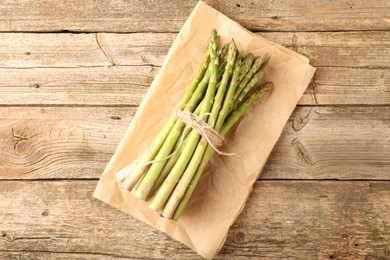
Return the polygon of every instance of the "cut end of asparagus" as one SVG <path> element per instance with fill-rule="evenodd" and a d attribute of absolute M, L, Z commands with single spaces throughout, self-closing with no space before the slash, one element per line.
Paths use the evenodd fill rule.
<path fill-rule="evenodd" d="M 128 176 L 128 172 L 127 170 L 129 166 L 126 166 L 117 173 L 116 173 L 115 177 L 117 181 L 122 183 L 126 178 Z"/>

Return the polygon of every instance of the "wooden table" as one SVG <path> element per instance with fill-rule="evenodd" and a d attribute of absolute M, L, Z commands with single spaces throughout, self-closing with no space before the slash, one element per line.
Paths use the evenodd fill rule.
<path fill-rule="evenodd" d="M 125 1 L 27 0 L 23 1 L 0 1 L 0 259 L 111 259 L 115 258 L 198 259 L 197 255 L 180 243 L 115 209 L 92 198 L 92 193 L 99 177 L 128 126 L 149 85 L 158 71 L 178 31 L 197 1 Z M 243 212 L 230 230 L 226 243 L 217 258 L 228 259 L 253 257 L 271 259 L 390 259 L 390 0 L 320 1 L 291 0 L 279 1 L 251 0 L 206 2 L 263 37 L 288 47 L 310 58 L 311 64 L 318 68 L 313 80 L 287 124 Z"/>

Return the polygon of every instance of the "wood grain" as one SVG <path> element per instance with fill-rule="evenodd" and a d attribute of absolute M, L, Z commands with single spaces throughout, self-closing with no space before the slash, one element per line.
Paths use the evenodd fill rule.
<path fill-rule="evenodd" d="M 197 0 L 185 1 L 176 0 L 167 2 L 162 0 L 154 1 L 137 1 L 127 2 L 118 0 L 110 1 L 88 1 L 81 3 L 75 0 L 39 1 L 28 0 L 18 3 L 4 1 L 0 7 L 1 18 L 0 23 L 0 31 L 56 31 L 99 32 L 103 31 L 118 32 L 157 32 L 178 31 L 197 3 Z M 358 0 L 352 2 L 338 1 L 326 5 L 321 1 L 285 0 L 275 3 L 271 1 L 255 1 L 251 0 L 227 1 L 207 0 L 205 2 L 249 29 L 256 31 L 260 30 L 271 31 L 297 31 L 374 30 L 388 30 L 390 26 L 388 15 L 390 8 L 389 2 L 385 0 L 372 0 L 368 1 Z"/>
<path fill-rule="evenodd" d="M 0 179 L 99 178 L 130 122 L 136 108 L 120 107 L 31 107 L 1 107 L 0 112 Z M 390 164 L 390 107 L 298 107 L 289 120 L 261 175 L 263 179 L 368 179 L 389 180 Z"/>
<path fill-rule="evenodd" d="M 161 66 L 164 59 L 177 34 L 173 33 L 142 33 L 120 34 L 111 33 L 83 34 L 58 34 L 42 33 L 38 34 L 30 33 L 23 34 L 11 33 L 0 33 L 0 68 L 10 68 L 27 67 L 31 68 L 42 67 L 78 67 L 120 65 L 142 65 Z M 372 32 L 296 32 L 292 33 L 280 32 L 256 33 L 260 36 L 294 50 L 306 56 L 311 60 L 311 64 L 317 67 L 384 68 L 390 68 L 390 62 L 388 58 L 390 54 L 390 32 L 370 31 Z"/>
<path fill-rule="evenodd" d="M 109 66 L 111 63 L 104 54 L 99 46 L 99 43 L 96 34 L 35 34 L 13 33 L 0 33 L 0 67 L 15 68 L 48 67 L 77 67 L 100 66 Z"/>
<path fill-rule="evenodd" d="M 39 108 L 3 107 L 0 111 L 0 143 L 0 179 L 15 178 L 94 178 L 99 177 L 115 150 L 126 130 L 135 111 L 135 108 L 107 108 L 103 107 L 81 108 L 67 107 L 63 108 L 43 107 Z"/>
<path fill-rule="evenodd" d="M 390 68 L 390 62 L 388 58 L 390 55 L 390 32 L 374 32 L 296 32 L 292 33 L 280 32 L 265 32 L 256 34 L 301 53 L 310 59 L 312 65 L 318 67 L 347 67 Z M 160 66 L 176 35 L 172 33 L 168 34 L 160 33 L 159 34 L 149 33 L 123 34 L 103 33 L 98 34 L 101 44 L 113 59 L 116 60 L 118 65 L 130 65 L 151 64 Z"/>
<path fill-rule="evenodd" d="M 113 105 L 138 106 L 139 105 L 154 77 L 158 70 L 145 66 L 128 67 L 115 66 L 111 67 L 68 68 L 61 68 L 13 69 L 0 69 L 0 104 L 5 105 L 102 105 L 104 106 Z"/>
<path fill-rule="evenodd" d="M 0 236 L 0 259 L 201 259 L 194 252 L 160 232 L 91 197 L 97 181 L 120 141 L 181 27 L 198 0 L 185 1 L 59 0 L 25 0 L 21 1 L 0 1 Z M 257 182 L 242 213 L 229 231 L 226 243 L 216 259 L 390 259 L 390 18 L 390 1 L 380 0 L 332 1 L 282 0 L 277 2 L 248 0 L 232 1 L 204 0 L 210 5 L 260 35 L 308 57 L 317 70 L 311 83 L 288 121 Z"/>
<path fill-rule="evenodd" d="M 176 34 L 167 33 L 108 34 L 57 34 L 54 38 L 52 34 L 0 34 L 0 72 L 0 105 L 54 104 L 59 105 L 138 105 L 142 99 L 159 68 Z M 378 32 L 352 32 L 324 33 L 261 33 L 265 37 L 304 54 L 311 59 L 312 64 L 319 67 L 311 84 L 300 101 L 300 104 L 390 104 L 390 78 L 388 57 L 390 56 L 390 33 Z"/>
<path fill-rule="evenodd" d="M 216 259 L 251 258 L 275 259 L 279 258 L 304 259 L 384 259 L 389 256 L 390 231 L 390 182 L 370 181 L 339 182 L 335 181 L 261 181 L 256 183 L 244 210 L 229 232 L 227 241 Z M 1 181 L 0 186 L 0 205 L 2 209 L 0 227 L 0 256 L 5 257 L 62 258 L 87 259 L 124 257 L 142 259 L 200 259 L 189 249 L 158 231 L 99 201 L 92 199 L 92 193 L 97 181 Z"/>
<path fill-rule="evenodd" d="M 85 105 L 99 105 L 108 106 L 112 105 L 133 106 L 139 105 L 159 69 L 155 67 L 145 66 L 113 66 L 109 67 L 65 68 L 7 69 L 0 69 L 0 105 L 70 105 L 74 106 Z M 368 69 L 350 68 L 322 67 L 317 69 L 313 79 L 299 102 L 300 105 L 328 105 L 343 104 L 352 105 L 356 104 L 375 105 L 390 105 L 390 69 Z"/>

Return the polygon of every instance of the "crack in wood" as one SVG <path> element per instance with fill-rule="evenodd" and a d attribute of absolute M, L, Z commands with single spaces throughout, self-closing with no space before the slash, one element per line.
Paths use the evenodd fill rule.
<path fill-rule="evenodd" d="M 300 112 L 297 117 L 295 117 L 292 123 L 292 127 L 295 132 L 297 132 L 304 128 L 310 120 L 311 118 L 311 114 L 313 110 L 314 107 L 311 107 L 309 111 L 306 116 L 302 117 Z"/>
<path fill-rule="evenodd" d="M 319 74 L 317 70 L 314 74 L 312 79 L 309 85 L 309 88 L 314 100 L 314 105 L 318 105 L 319 103 L 317 97 L 317 80 L 319 76 Z"/>
<path fill-rule="evenodd" d="M 99 42 L 101 41 L 98 33 L 96 33 L 95 36 L 96 42 L 99 47 L 103 53 L 104 55 L 108 60 L 111 64 L 111 66 L 116 66 L 115 62 L 114 61 L 111 57 L 103 47 L 101 43 Z"/>
<path fill-rule="evenodd" d="M 141 52 L 140 54 L 141 60 L 145 63 L 142 65 L 146 66 L 150 66 L 151 68 L 149 72 L 151 74 L 157 66 L 149 62 L 146 58 L 144 52 Z"/>
<path fill-rule="evenodd" d="M 128 257 L 116 254 L 107 253 L 89 252 L 79 252 L 75 251 L 69 252 L 65 251 L 45 250 L 8 250 L 0 249 L 0 252 L 5 252 L 24 253 L 48 253 L 63 254 L 76 255 L 78 254 L 83 255 L 87 255 L 106 256 L 118 258 L 128 258 Z M 150 259 L 148 258 L 143 258 L 137 257 L 137 259 Z"/>
<path fill-rule="evenodd" d="M 16 139 L 16 141 L 13 146 L 13 150 L 16 151 L 17 147 L 20 142 L 28 140 L 37 136 L 41 134 L 39 133 L 38 133 L 29 137 L 23 137 L 23 136 L 25 133 L 25 129 L 24 129 L 22 134 L 21 135 L 17 135 L 15 132 L 14 128 L 12 126 L 11 130 L 12 134 L 12 138 L 15 139 Z"/>
<path fill-rule="evenodd" d="M 5 240 L 9 242 L 13 242 L 19 240 L 49 240 L 54 239 L 51 237 L 46 237 L 48 236 L 40 237 L 16 237 L 12 234 L 8 234 L 6 231 L 2 231 L 1 233 L 1 237 L 5 239 Z"/>
<path fill-rule="evenodd" d="M 292 146 L 296 152 L 297 158 L 297 159 L 299 162 L 303 162 L 307 165 L 310 166 L 314 166 L 316 162 L 313 162 L 313 161 L 309 153 L 302 143 L 297 139 L 299 138 L 294 138 L 291 143 Z"/>
<path fill-rule="evenodd" d="M 292 47 L 293 51 L 298 52 L 298 37 L 294 32 L 292 39 Z"/>

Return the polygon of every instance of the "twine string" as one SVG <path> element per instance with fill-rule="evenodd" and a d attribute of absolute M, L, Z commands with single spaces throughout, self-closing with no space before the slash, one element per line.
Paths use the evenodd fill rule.
<path fill-rule="evenodd" d="M 180 140 L 178 144 L 172 153 L 164 158 L 157 160 L 152 160 L 147 162 L 142 165 L 147 166 L 151 164 L 165 161 L 169 159 L 175 155 L 179 150 L 185 139 L 187 134 L 186 132 L 191 128 L 195 130 L 198 134 L 205 138 L 208 143 L 213 149 L 216 152 L 220 155 L 227 156 L 234 156 L 234 153 L 228 153 L 224 152 L 219 149 L 223 144 L 223 137 L 213 128 L 215 124 L 215 119 L 211 113 L 205 113 L 200 116 L 195 115 L 189 111 L 184 111 L 176 107 L 175 112 L 175 116 L 187 125 L 183 132 L 181 136 Z M 211 119 L 211 124 L 208 124 L 204 119 L 208 117 Z"/>

